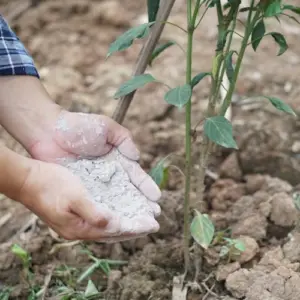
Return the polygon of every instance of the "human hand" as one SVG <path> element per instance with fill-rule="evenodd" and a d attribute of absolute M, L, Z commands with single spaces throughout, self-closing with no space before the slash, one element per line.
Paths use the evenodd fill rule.
<path fill-rule="evenodd" d="M 132 164 L 124 159 L 123 166 L 129 176 L 132 182 L 149 200 L 155 202 L 159 200 L 161 196 L 161 191 L 152 179 L 140 166 L 137 162 L 139 158 L 139 152 L 132 139 L 130 132 L 124 127 L 120 125 L 110 118 L 102 115 L 78 113 L 74 113 L 62 111 L 58 117 L 56 122 L 46 135 L 28 149 L 32 157 L 43 161 L 52 162 L 57 162 L 61 159 L 68 158 L 76 158 L 97 157 L 102 156 L 111 151 L 113 147 L 116 147 L 122 155 L 132 161 Z"/>
<path fill-rule="evenodd" d="M 126 231 L 120 222 L 120 219 L 110 211 L 104 208 L 91 200 L 85 188 L 78 177 L 72 174 L 69 170 L 62 166 L 56 164 L 33 160 L 31 169 L 20 191 L 19 201 L 43 220 L 47 225 L 64 238 L 70 240 L 116 241 L 129 239 L 146 234 L 157 231 L 159 226 L 156 221 L 150 217 L 136 220 L 137 224 L 135 232 Z"/>
<path fill-rule="evenodd" d="M 126 171 L 131 182 L 148 199 L 148 203 L 153 213 L 153 218 L 142 215 L 133 221 L 134 226 L 129 230 L 130 224 L 122 220 L 120 226 L 120 232 L 126 232 L 118 236 L 112 235 L 101 241 L 112 242 L 129 239 L 128 230 L 130 231 L 133 239 L 158 230 L 159 226 L 154 217 L 160 214 L 160 206 L 155 202 L 159 200 L 161 193 L 158 187 L 148 174 L 141 168 L 137 161 L 139 158 L 139 152 L 133 142 L 129 131 L 106 116 L 92 114 L 72 113 L 63 111 L 59 116 L 55 125 L 52 131 L 46 135 L 44 139 L 34 145 L 29 151 L 33 157 L 43 161 L 62 163 L 69 158 L 86 158 L 97 157 L 105 155 L 115 148 L 120 152 L 118 159 L 125 171 Z"/>

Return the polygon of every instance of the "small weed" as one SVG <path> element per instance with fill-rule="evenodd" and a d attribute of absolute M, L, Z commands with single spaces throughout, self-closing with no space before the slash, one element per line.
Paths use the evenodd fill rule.
<path fill-rule="evenodd" d="M 225 257 L 227 256 L 228 260 L 228 264 L 232 259 L 234 260 L 241 255 L 241 253 L 245 251 L 246 250 L 245 245 L 241 240 L 228 238 L 223 238 L 226 244 L 222 246 L 220 253 L 220 257 L 224 258 Z"/>
<path fill-rule="evenodd" d="M 106 276 L 109 276 L 109 274 L 111 270 L 110 266 L 118 266 L 127 264 L 127 262 L 125 261 L 121 261 L 105 259 L 99 259 L 94 256 L 93 256 L 91 252 L 87 250 L 83 250 L 94 263 L 89 266 L 87 270 L 82 273 L 77 280 L 77 284 L 88 278 L 97 270 L 102 270 Z"/>
<path fill-rule="evenodd" d="M 59 287 L 56 291 L 61 300 L 92 300 L 97 299 L 101 300 L 101 294 L 91 280 L 89 280 L 86 287 L 85 291 L 79 291 L 74 288 L 69 287 L 64 285 Z"/>
<path fill-rule="evenodd" d="M 14 244 L 11 249 L 12 253 L 16 255 L 21 261 L 23 266 L 23 272 L 24 278 L 26 282 L 28 285 L 29 290 L 29 294 L 27 298 L 29 300 L 33 300 L 38 299 L 38 298 L 42 292 L 42 290 L 39 286 L 35 284 L 35 278 L 34 274 L 32 270 L 32 259 L 29 253 L 24 249 L 20 246 L 16 244 Z"/>
<path fill-rule="evenodd" d="M 10 287 L 1 287 L 0 296 L 0 300 L 9 300 L 10 295 L 13 289 Z"/>

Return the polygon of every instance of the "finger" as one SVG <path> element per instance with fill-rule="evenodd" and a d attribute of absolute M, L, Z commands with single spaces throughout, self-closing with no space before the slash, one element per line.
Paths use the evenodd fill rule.
<path fill-rule="evenodd" d="M 97 227 L 101 227 L 103 228 L 107 226 L 109 222 L 113 217 L 112 213 L 108 209 L 97 204 L 87 198 L 81 198 L 77 199 L 71 203 L 71 211 L 77 215 L 89 224 Z"/>
<path fill-rule="evenodd" d="M 136 238 L 136 234 L 132 233 L 130 234 L 118 235 L 114 236 L 108 233 L 104 230 L 102 230 L 96 227 L 90 226 L 92 225 L 87 224 L 87 226 L 78 233 L 78 239 L 84 240 L 87 241 L 99 241 L 105 242 L 109 241 L 113 242 L 117 242 L 121 240 L 125 240 L 132 239 Z"/>
<path fill-rule="evenodd" d="M 132 160 L 138 160 L 140 156 L 140 153 L 132 139 L 130 132 L 124 127 L 119 124 L 112 119 L 105 116 L 101 116 L 105 119 L 105 123 L 107 124 L 107 143 L 117 148 L 123 155 Z"/>
<path fill-rule="evenodd" d="M 127 159 L 121 155 L 120 154 L 117 158 L 122 165 L 124 169 L 127 173 L 133 185 L 135 185 L 146 197 L 152 201 L 158 201 L 161 197 L 161 192 L 159 188 L 155 182 L 152 179 L 141 167 L 137 162 L 131 161 Z"/>
<path fill-rule="evenodd" d="M 158 223 L 153 217 L 147 216 L 141 216 L 131 219 L 127 218 L 123 218 L 121 221 L 121 229 L 122 233 L 126 234 L 132 234 L 136 235 L 147 234 L 153 233 L 158 231 L 160 227 Z"/>
<path fill-rule="evenodd" d="M 156 203 L 152 201 L 148 201 L 148 204 L 151 208 L 153 212 L 155 218 L 156 217 L 160 216 L 161 212 L 161 207 Z"/>
<path fill-rule="evenodd" d="M 89 224 L 82 220 L 78 220 L 76 234 L 77 239 L 94 241 L 111 242 L 115 242 L 133 239 L 155 232 L 159 229 L 158 223 L 149 217 L 143 218 L 140 217 L 135 220 L 130 220 L 128 223 L 123 221 L 117 225 L 117 230 L 115 225 L 110 225 L 111 228 L 107 228 L 103 229 Z"/>

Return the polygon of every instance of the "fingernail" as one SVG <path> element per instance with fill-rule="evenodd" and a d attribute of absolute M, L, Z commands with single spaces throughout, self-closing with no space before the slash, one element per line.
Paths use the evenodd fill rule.
<path fill-rule="evenodd" d="M 140 157 L 140 153 L 139 151 L 132 140 L 130 138 L 126 138 L 118 147 L 118 149 L 123 155 L 132 160 L 138 160 Z"/>
<path fill-rule="evenodd" d="M 161 191 L 157 185 L 148 174 L 147 176 L 142 182 L 139 186 L 139 188 L 144 195 L 149 199 L 156 202 L 160 199 L 162 195 Z"/>

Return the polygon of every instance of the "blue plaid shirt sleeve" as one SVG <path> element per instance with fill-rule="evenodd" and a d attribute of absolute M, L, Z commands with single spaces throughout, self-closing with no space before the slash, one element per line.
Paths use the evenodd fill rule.
<path fill-rule="evenodd" d="M 0 76 L 15 75 L 25 75 L 34 76 L 39 78 L 39 75 L 34 63 L 33 59 L 28 53 L 22 42 L 20 40 L 10 27 L 4 18 L 0 14 Z"/>

